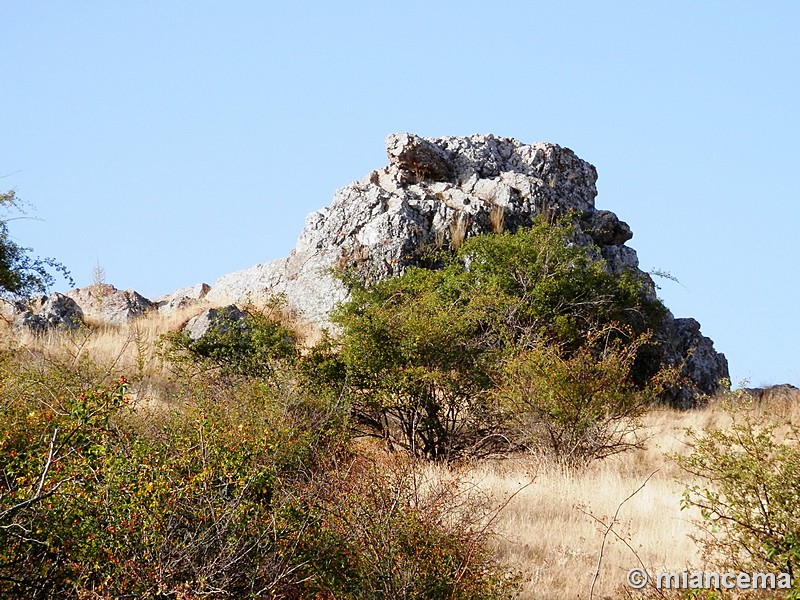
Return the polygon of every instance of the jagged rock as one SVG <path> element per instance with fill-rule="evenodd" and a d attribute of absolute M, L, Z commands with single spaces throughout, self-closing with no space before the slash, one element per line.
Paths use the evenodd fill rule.
<path fill-rule="evenodd" d="M 193 286 L 179 289 L 174 292 L 160 297 L 153 301 L 153 304 L 158 311 L 163 314 L 168 315 L 180 310 L 194 305 L 205 297 L 211 288 L 206 282 Z"/>
<path fill-rule="evenodd" d="M 192 340 L 196 341 L 200 339 L 210 331 L 214 330 L 220 333 L 227 333 L 232 325 L 243 329 L 245 326 L 244 318 L 248 315 L 233 305 L 229 305 L 218 309 L 214 308 L 209 309 L 189 320 L 183 328 L 183 331 L 187 333 Z"/>
<path fill-rule="evenodd" d="M 139 317 L 153 308 L 153 304 L 134 290 L 119 290 L 109 284 L 101 283 L 69 291 L 66 295 L 73 299 L 81 308 L 85 318 L 96 322 L 120 325 Z"/>
<path fill-rule="evenodd" d="M 204 300 L 213 306 L 234 303 L 264 304 L 274 294 L 285 294 L 290 309 L 317 326 L 329 326 L 328 315 L 335 305 L 346 298 L 347 290 L 333 275 L 334 270 L 348 267 L 369 282 L 402 273 L 409 266 L 417 263 L 426 249 L 457 246 L 466 238 L 503 229 L 512 231 L 529 225 L 541 213 L 550 218 L 573 213 L 577 243 L 597 246 L 611 273 L 638 268 L 637 253 L 625 243 L 633 237 L 630 227 L 611 212 L 595 209 L 597 171 L 594 166 L 576 156 L 571 150 L 551 143 L 524 144 L 514 139 L 483 135 L 464 137 L 425 138 L 403 133 L 387 137 L 388 165 L 337 191 L 330 206 L 308 215 L 294 251 L 287 257 L 224 276 L 214 283 Z M 697 321 L 676 319 L 669 315 L 659 336 L 664 345 L 664 362 L 684 365 L 685 378 L 692 383 L 673 399 L 680 406 L 690 406 L 698 394 L 713 393 L 719 379 L 728 378 L 726 357 L 714 351 L 712 342 L 700 334 Z M 639 271 L 651 297 L 656 298 L 655 287 L 647 274 Z"/>
<path fill-rule="evenodd" d="M 14 320 L 14 327 L 20 329 L 24 328 L 36 333 L 42 333 L 49 329 L 59 328 L 73 330 L 79 328 L 83 323 L 83 312 L 76 302 L 68 296 L 55 292 L 48 297 L 43 296 L 27 306 L 20 304 L 16 305 L 21 311 Z"/>
<path fill-rule="evenodd" d="M 607 245 L 619 246 L 632 239 L 633 234 L 628 224 L 620 220 L 613 212 L 605 210 L 601 210 L 592 214 L 591 220 L 586 223 L 585 228 L 586 232 L 591 236 L 596 244 L 600 246 L 609 246 Z"/>
<path fill-rule="evenodd" d="M 724 354 L 715 351 L 712 340 L 700 334 L 700 323 L 692 318 L 674 318 L 669 314 L 659 338 L 667 342 L 661 346 L 664 353 L 663 364 L 680 366 L 683 384 L 674 390 L 670 399 L 672 403 L 681 408 L 692 408 L 701 397 L 711 395 L 718 391 L 720 382 L 729 379 L 728 363 Z"/>
<path fill-rule="evenodd" d="M 424 180 L 435 182 L 452 182 L 454 175 L 454 169 L 449 156 L 442 148 L 415 135 L 405 133 L 388 136 L 387 141 L 387 152 L 391 164 L 402 174 L 404 182 L 413 183 L 419 183 Z"/>
<path fill-rule="evenodd" d="M 293 309 L 308 321 L 325 326 L 331 309 L 346 297 L 345 287 L 331 275 L 336 268 L 353 267 L 366 279 L 375 280 L 402 273 L 407 266 L 414 264 L 425 249 L 456 244 L 460 239 L 493 231 L 499 214 L 505 229 L 513 230 L 530 224 L 541 211 L 555 216 L 573 209 L 588 215 L 594 213 L 596 169 L 576 156 L 571 150 L 547 143 L 526 145 L 512 139 L 483 135 L 460 138 L 423 139 L 409 134 L 397 134 L 386 139 L 390 165 L 337 191 L 331 205 L 309 215 L 295 248 L 289 256 L 220 278 L 205 298 L 211 304 L 262 302 L 271 294 L 284 293 Z M 622 259 L 628 264 L 635 253 L 631 249 Z"/>

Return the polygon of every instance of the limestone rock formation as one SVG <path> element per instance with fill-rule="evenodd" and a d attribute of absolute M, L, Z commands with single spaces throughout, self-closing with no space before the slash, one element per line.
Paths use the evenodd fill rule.
<path fill-rule="evenodd" d="M 27 329 L 35 333 L 42 333 L 49 329 L 57 328 L 66 329 L 78 329 L 83 323 L 83 312 L 76 302 L 71 297 L 55 292 L 48 297 L 44 296 L 34 301 L 29 306 L 17 305 L 18 314 L 14 320 L 14 327 L 20 329 Z"/>
<path fill-rule="evenodd" d="M 71 290 L 65 295 L 71 298 L 81 307 L 84 317 L 96 322 L 120 325 L 140 316 L 153 308 L 153 304 L 134 290 L 118 290 L 111 284 L 99 283 L 82 288 Z"/>
<path fill-rule="evenodd" d="M 315 324 L 326 325 L 329 311 L 347 295 L 343 285 L 330 274 L 336 268 L 353 267 L 367 279 L 376 280 L 401 273 L 426 249 L 457 244 L 464 238 L 503 228 L 512 230 L 530 224 L 537 213 L 562 214 L 574 209 L 585 215 L 588 229 L 602 234 L 602 251 L 613 269 L 639 265 L 634 250 L 613 242 L 630 235 L 630 229 L 609 212 L 594 210 L 596 169 L 576 156 L 571 150 L 547 143 L 525 145 L 513 139 L 486 135 L 425 139 L 409 134 L 398 134 L 387 137 L 389 165 L 337 191 L 331 205 L 309 215 L 296 246 L 289 256 L 220 278 L 205 298 L 211 304 L 263 302 L 269 294 L 284 293 L 293 309 Z"/>
<path fill-rule="evenodd" d="M 327 327 L 330 310 L 347 296 L 346 288 L 332 274 L 335 269 L 351 268 L 366 280 L 376 280 L 398 274 L 417 261 L 426 249 L 458 246 L 465 238 L 503 229 L 512 231 L 530 224 L 539 213 L 554 217 L 574 211 L 579 215 L 577 243 L 597 246 L 611 273 L 638 267 L 637 252 L 625 244 L 633 235 L 629 226 L 612 212 L 595 208 L 597 172 L 594 166 L 576 156 L 571 150 L 551 143 L 524 144 L 514 139 L 483 135 L 426 139 L 404 132 L 387 137 L 388 165 L 337 191 L 330 206 L 308 215 L 296 246 L 289 256 L 221 277 L 204 297 L 210 305 L 264 303 L 271 295 L 284 294 L 291 309 L 311 323 Z M 728 377 L 727 361 L 700 332 L 694 319 L 675 319 L 669 314 L 658 337 L 663 343 L 664 363 L 684 364 L 684 376 L 691 383 L 679 391 L 673 401 L 680 406 L 690 406 L 698 395 L 714 392 L 718 381 Z M 649 282 L 650 292 L 655 298 L 655 286 L 646 274 L 640 273 Z"/>

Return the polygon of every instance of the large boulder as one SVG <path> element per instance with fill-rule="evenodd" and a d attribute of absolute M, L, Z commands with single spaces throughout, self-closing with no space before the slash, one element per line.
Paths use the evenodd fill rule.
<path fill-rule="evenodd" d="M 499 222 L 510 231 L 529 224 L 541 212 L 556 216 L 574 209 L 589 220 L 594 214 L 596 169 L 569 150 L 549 143 L 523 144 L 513 139 L 488 135 L 426 139 L 410 134 L 396 134 L 386 138 L 389 165 L 337 191 L 331 205 L 309 215 L 294 250 L 289 256 L 220 278 L 204 298 L 211 304 L 265 302 L 269 296 L 283 292 L 293 310 L 312 323 L 327 327 L 330 310 L 347 296 L 344 286 L 332 275 L 336 268 L 351 267 L 368 279 L 376 280 L 401 273 L 410 265 L 415 264 L 424 251 L 436 247 L 456 245 L 464 238 L 497 230 Z M 634 250 L 608 252 L 614 268 L 637 263 Z M 605 227 L 613 238 L 628 226 L 618 221 Z"/>
<path fill-rule="evenodd" d="M 95 322 L 116 325 L 121 325 L 142 316 L 154 307 L 152 302 L 133 290 L 119 290 L 112 285 L 103 283 L 99 283 L 82 288 L 71 290 L 66 295 L 74 300 L 81 308 L 85 318 Z"/>
<path fill-rule="evenodd" d="M 27 304 L 17 304 L 19 312 L 14 320 L 14 327 L 18 329 L 26 329 L 35 333 L 42 333 L 51 329 L 60 329 L 73 330 L 79 328 L 83 323 L 83 312 L 76 302 L 68 296 L 56 292 L 49 296 L 43 296 Z"/>
<path fill-rule="evenodd" d="M 402 132 L 386 139 L 388 165 L 337 191 L 330 206 L 309 214 L 294 250 L 287 257 L 224 276 L 214 283 L 203 299 L 211 305 L 266 303 L 271 296 L 283 294 L 290 308 L 302 318 L 321 327 L 330 327 L 329 315 L 334 306 L 348 296 L 345 286 L 333 275 L 337 269 L 349 268 L 368 282 L 400 274 L 430 249 L 457 246 L 471 236 L 529 226 L 539 214 L 551 218 L 570 213 L 575 214 L 576 242 L 597 247 L 597 259 L 602 258 L 612 274 L 635 268 L 646 283 L 648 294 L 655 300 L 656 292 L 650 276 L 638 270 L 637 252 L 626 244 L 633 236 L 630 227 L 612 212 L 595 208 L 597 171 L 594 166 L 576 156 L 570 149 L 549 143 L 524 144 L 514 139 L 483 135 L 464 137 L 424 138 Z M 681 364 L 687 385 L 676 391 L 673 401 L 680 406 L 691 406 L 699 396 L 716 391 L 719 380 L 728 378 L 727 359 L 714 350 L 712 341 L 701 335 L 697 321 L 674 319 L 670 313 L 657 337 L 662 343 L 662 356 L 664 364 Z"/>

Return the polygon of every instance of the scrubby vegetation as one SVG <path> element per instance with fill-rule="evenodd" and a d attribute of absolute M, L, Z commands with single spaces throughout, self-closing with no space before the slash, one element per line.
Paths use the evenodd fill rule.
<path fill-rule="evenodd" d="M 680 413 L 658 402 L 659 394 L 677 381 L 674 371 L 654 369 L 652 328 L 664 312 L 645 279 L 607 272 L 592 248 L 575 244 L 569 220 L 515 232 L 464 240 L 456 251 L 429 258 L 438 269 L 412 268 L 404 276 L 366 286 L 351 276 L 352 296 L 334 315 L 341 332 L 312 339 L 275 303 L 260 310 L 250 306 L 245 320 L 222 322 L 199 340 L 178 331 L 191 314 L 167 318 L 151 316 L 121 327 L 108 326 L 36 335 L 7 330 L 0 358 L 0 596 L 35 598 L 472 598 L 729 597 L 720 592 L 633 591 L 625 586 L 625 571 L 640 565 L 653 572 L 691 568 L 798 570 L 798 506 L 797 405 L 750 404 L 733 397 L 739 416 L 731 417 L 722 399 L 712 399 L 699 411 Z"/>
<path fill-rule="evenodd" d="M 412 268 L 403 276 L 364 286 L 352 280 L 352 297 L 333 317 L 342 328 L 339 375 L 359 425 L 420 457 L 446 459 L 533 446 L 550 448 L 562 459 L 571 462 L 603 457 L 628 444 L 623 438 L 649 399 L 655 380 L 666 380 L 665 373 L 642 364 L 640 349 L 651 343 L 646 335 L 665 311 L 660 302 L 649 295 L 648 283 L 632 271 L 614 276 L 592 254 L 596 249 L 573 243 L 574 230 L 567 219 L 554 224 L 539 220 L 532 229 L 468 239 L 453 255 L 437 256 L 432 261 L 441 263 L 440 269 Z M 517 430 L 523 423 L 532 426 L 526 431 Z"/>

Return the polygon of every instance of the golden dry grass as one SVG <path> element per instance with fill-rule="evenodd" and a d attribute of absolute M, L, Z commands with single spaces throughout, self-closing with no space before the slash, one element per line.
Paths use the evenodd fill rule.
<path fill-rule="evenodd" d="M 651 573 L 710 568 L 691 536 L 701 534 L 696 522 L 701 516 L 695 511 L 681 510 L 682 492 L 691 481 L 670 456 L 689 452 L 690 429 L 697 432 L 710 427 L 727 427 L 733 419 L 720 398 L 701 409 L 683 412 L 669 409 L 654 409 L 646 415 L 644 424 L 650 437 L 645 448 L 592 464 L 584 470 L 569 471 L 553 463 L 526 457 L 474 464 L 464 475 L 467 482 L 491 493 L 501 508 L 496 521 L 498 555 L 519 570 L 523 578 L 522 599 L 545 598 L 588 599 L 593 580 L 598 572 L 593 598 L 627 598 L 631 592 L 625 585 L 628 570 L 643 565 Z M 759 416 L 773 415 L 800 421 L 800 401 L 781 398 L 761 403 L 747 403 L 744 408 Z M 604 535 L 618 509 L 618 517 L 606 538 L 602 558 L 599 562 Z"/>

